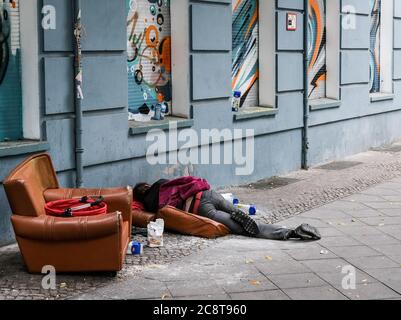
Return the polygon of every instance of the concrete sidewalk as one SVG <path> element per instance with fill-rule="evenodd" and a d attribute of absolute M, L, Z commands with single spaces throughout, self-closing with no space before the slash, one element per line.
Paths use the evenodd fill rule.
<path fill-rule="evenodd" d="M 326 205 L 281 222 L 281 224 L 291 227 L 307 222 L 320 228 L 323 238 L 320 242 L 279 242 L 251 239 L 234 236 L 222 239 L 212 247 L 168 265 L 154 265 L 146 268 L 134 278 L 106 286 L 93 292 L 76 297 L 78 299 L 233 299 L 237 300 L 252 299 L 379 299 L 401 299 L 401 178 L 397 178 L 365 191 Z M 356 277 L 356 289 L 344 289 L 342 284 L 346 271 L 354 269 Z"/>
<path fill-rule="evenodd" d="M 131 299 L 212 298 L 241 299 L 246 298 L 263 299 L 332 298 L 337 299 L 398 298 L 401 290 L 401 142 L 392 145 L 355 155 L 339 161 L 305 171 L 298 171 L 282 176 L 239 187 L 230 188 L 221 192 L 232 192 L 244 202 L 256 204 L 259 210 L 257 217 L 258 221 L 295 226 L 306 221 L 320 228 L 324 237 L 322 241 L 309 243 L 291 242 L 285 243 L 234 237 L 210 240 L 167 233 L 165 237 L 165 247 L 158 249 L 146 249 L 142 256 L 127 256 L 124 267 L 116 278 L 103 274 L 57 274 L 57 290 L 44 290 L 41 285 L 43 275 L 27 274 L 17 244 L 0 248 L 0 299 L 55 299 L 112 298 Z M 356 290 L 345 291 L 341 285 L 344 276 L 341 272 L 344 265 L 355 265 L 358 285 Z M 145 238 L 136 235 L 135 240 L 146 242 Z"/>

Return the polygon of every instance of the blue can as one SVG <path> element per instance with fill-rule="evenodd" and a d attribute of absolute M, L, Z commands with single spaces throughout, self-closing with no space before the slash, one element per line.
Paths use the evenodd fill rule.
<path fill-rule="evenodd" d="M 132 242 L 131 247 L 131 251 L 132 255 L 141 255 L 143 252 L 143 247 L 141 243 L 137 242 Z"/>
<path fill-rule="evenodd" d="M 256 215 L 257 211 L 256 206 L 252 205 L 249 207 L 249 215 L 254 216 Z"/>

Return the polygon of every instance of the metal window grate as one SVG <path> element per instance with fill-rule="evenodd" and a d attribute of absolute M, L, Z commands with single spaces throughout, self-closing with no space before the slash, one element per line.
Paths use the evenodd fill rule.
<path fill-rule="evenodd" d="M 380 67 L 381 33 L 381 0 L 370 0 L 371 10 L 371 15 L 370 38 L 370 93 L 377 93 L 381 91 L 381 80 Z"/>
<path fill-rule="evenodd" d="M 259 105 L 259 20 L 259 5 L 258 0 L 232 0 L 232 6 L 233 10 L 232 17 L 232 29 L 233 33 L 232 46 L 232 87 L 233 91 L 241 91 L 241 106 L 244 107 L 250 106 L 254 107 Z"/>
<path fill-rule="evenodd" d="M 157 103 L 157 97 L 159 93 L 163 94 L 165 100 L 171 109 L 172 96 L 171 77 L 171 29 L 170 0 L 141 1 L 126 0 L 127 18 L 127 49 L 128 59 L 127 63 L 128 77 L 128 94 L 129 110 L 134 113 L 138 112 L 139 108 L 145 105 L 150 108 Z"/>
<path fill-rule="evenodd" d="M 308 50 L 308 57 L 310 62 L 308 71 L 310 80 L 309 89 L 309 98 L 312 99 L 326 98 L 326 78 L 327 74 L 326 59 L 326 0 L 309 0 L 308 34 L 309 43 Z"/>
<path fill-rule="evenodd" d="M 6 139 L 15 140 L 22 138 L 22 100 L 21 77 L 20 40 L 20 21 L 19 0 L 10 1 L 8 0 L 0 0 L 0 142 Z"/>

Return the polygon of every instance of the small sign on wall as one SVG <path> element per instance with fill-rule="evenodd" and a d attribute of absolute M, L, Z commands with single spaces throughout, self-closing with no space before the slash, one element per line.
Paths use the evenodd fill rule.
<path fill-rule="evenodd" d="M 287 13 L 287 31 L 296 31 L 297 29 L 297 13 Z"/>

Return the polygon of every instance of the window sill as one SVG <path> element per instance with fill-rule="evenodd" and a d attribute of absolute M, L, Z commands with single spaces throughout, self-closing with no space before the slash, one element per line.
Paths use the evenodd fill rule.
<path fill-rule="evenodd" d="M 23 140 L 19 141 L 0 142 L 0 158 L 13 156 L 32 153 L 44 152 L 49 150 L 50 146 L 48 142 L 28 140 Z"/>
<path fill-rule="evenodd" d="M 328 98 L 323 98 L 321 99 L 317 99 L 309 101 L 309 107 L 311 112 L 316 111 L 330 109 L 338 108 L 341 106 L 341 102 L 342 101 Z"/>
<path fill-rule="evenodd" d="M 191 119 L 189 119 L 174 117 L 166 117 L 165 120 L 159 121 L 140 122 L 132 120 L 129 121 L 129 134 L 133 136 L 137 135 L 146 134 L 152 130 L 158 130 L 169 131 L 171 123 L 176 123 L 178 129 L 189 128 L 193 126 L 195 122 Z"/>
<path fill-rule="evenodd" d="M 245 109 L 245 110 L 237 112 L 234 113 L 233 117 L 235 122 L 242 121 L 258 118 L 271 117 L 275 117 L 278 113 L 278 109 L 277 108 L 269 107 L 249 107 Z"/>
<path fill-rule="evenodd" d="M 394 94 L 388 93 L 372 93 L 374 94 L 370 94 L 370 99 L 371 103 L 384 101 L 393 100 L 394 100 Z"/>

